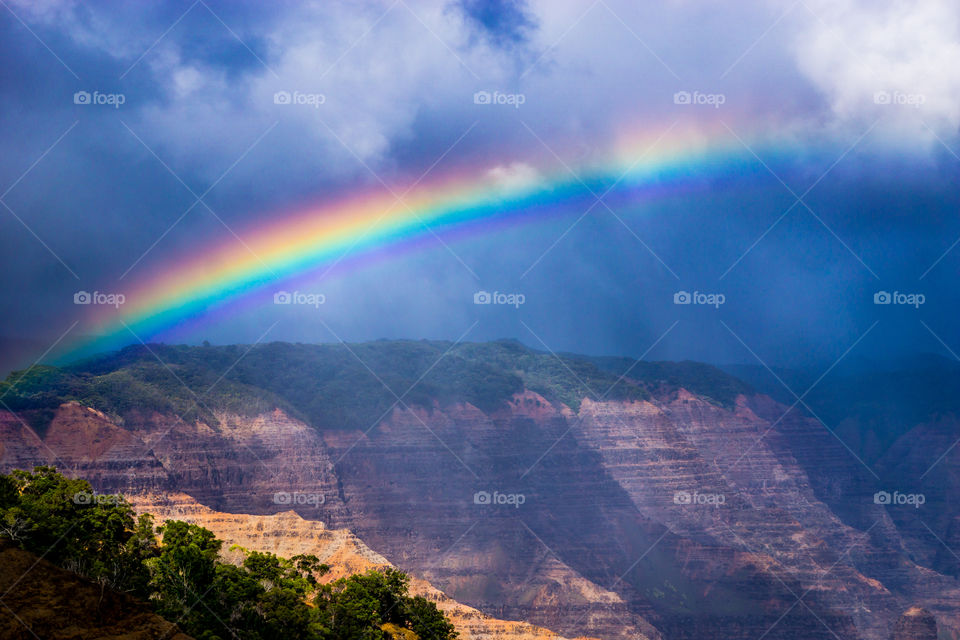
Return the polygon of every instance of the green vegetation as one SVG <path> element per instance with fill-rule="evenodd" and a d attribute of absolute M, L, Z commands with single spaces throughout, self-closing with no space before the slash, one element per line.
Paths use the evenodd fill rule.
<path fill-rule="evenodd" d="M 144 586 L 148 576 L 142 561 L 156 548 L 150 516 L 137 517 L 129 506 L 110 497 L 96 500 L 89 484 L 83 480 L 65 478 L 50 467 L 38 467 L 34 473 L 16 470 L 0 477 L 0 535 L 28 551 L 41 555 L 53 563 L 71 570 L 104 586 L 123 592 L 132 592 Z"/>
<path fill-rule="evenodd" d="M 221 542 L 208 529 L 172 519 L 155 529 L 151 515 L 136 516 L 131 506 L 120 496 L 95 494 L 87 481 L 66 478 L 51 467 L 36 467 L 33 472 L 19 471 L 0 476 L 0 537 L 101 585 L 149 601 L 159 615 L 177 624 L 198 640 L 237 638 L 244 640 L 388 640 L 396 636 L 414 640 L 453 640 L 457 633 L 432 601 L 407 595 L 408 577 L 395 569 L 373 570 L 324 584 L 317 580 L 330 570 L 314 556 L 302 555 L 287 559 L 268 553 L 246 552 L 239 566 L 220 560 Z"/>
<path fill-rule="evenodd" d="M 515 341 L 453 344 L 449 342 L 399 340 L 346 345 L 319 345 L 276 343 L 247 346 L 133 346 L 61 368 L 42 366 L 13 374 L 0 385 L 0 395 L 41 433 L 60 403 L 74 400 L 106 413 L 119 423 L 156 413 L 179 415 L 186 421 L 201 420 L 216 429 L 218 410 L 252 416 L 278 407 L 320 429 L 367 429 L 398 406 L 418 406 L 427 409 L 464 401 L 489 412 L 500 407 L 523 387 L 577 410 L 583 398 L 636 401 L 683 387 L 726 406 L 749 388 L 739 380 L 711 366 L 690 362 L 639 362 L 625 358 L 594 358 L 538 352 Z"/>
<path fill-rule="evenodd" d="M 733 405 L 737 396 L 753 392 L 750 385 L 712 365 L 691 361 L 670 362 L 666 361 L 638 361 L 628 358 L 598 357 L 589 359 L 600 368 L 621 375 L 626 372 L 629 379 L 652 390 L 669 392 L 681 388 L 699 396 L 712 400 L 718 404 L 728 407 Z"/>
<path fill-rule="evenodd" d="M 503 369 L 516 372 L 526 388 L 538 393 L 553 402 L 560 402 L 577 411 L 583 398 L 614 400 L 637 400 L 648 399 L 650 395 L 648 391 L 629 380 L 618 382 L 619 376 L 603 370 L 588 360 L 579 356 L 557 355 L 535 351 L 515 341 L 504 340 L 490 343 L 472 343 L 459 345 L 457 353 L 469 358 L 492 363 Z"/>

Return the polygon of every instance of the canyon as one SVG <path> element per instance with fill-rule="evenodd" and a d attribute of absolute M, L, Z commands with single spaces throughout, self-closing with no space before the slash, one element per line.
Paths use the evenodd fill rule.
<path fill-rule="evenodd" d="M 11 376 L 7 410 L 0 413 L 0 471 L 52 464 L 66 474 L 86 477 L 100 493 L 122 492 L 145 512 L 202 523 L 230 543 L 287 554 L 319 551 L 343 572 L 389 564 L 410 572 L 416 589 L 440 603 L 466 639 L 502 636 L 522 638 L 830 638 L 880 640 L 938 626 L 942 637 L 960 637 L 960 585 L 951 548 L 960 535 L 950 497 L 960 453 L 948 445 L 958 434 L 952 414 L 908 426 L 869 465 L 823 422 L 705 364 L 632 362 L 620 368 L 589 359 L 536 352 L 515 343 L 463 345 L 400 342 L 333 348 L 275 344 L 241 350 L 213 347 L 131 349 L 99 360 Z M 925 496 L 923 505 L 878 501 L 877 492 Z M 943 460 L 923 481 L 906 487 L 904 478 L 916 478 L 944 451 Z"/>

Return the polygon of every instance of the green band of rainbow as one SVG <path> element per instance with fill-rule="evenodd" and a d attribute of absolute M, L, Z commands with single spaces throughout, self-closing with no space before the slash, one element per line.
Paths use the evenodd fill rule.
<path fill-rule="evenodd" d="M 72 357 L 115 348 L 140 339 L 147 341 L 178 324 L 209 313 L 227 303 L 272 286 L 280 289 L 284 280 L 322 269 L 345 255 L 372 255 L 429 236 L 498 228 L 498 224 L 522 224 L 548 216 L 581 213 L 597 200 L 594 196 L 606 192 L 608 202 L 630 204 L 722 179 L 764 174 L 771 164 L 778 166 L 793 155 L 795 144 L 772 138 L 753 135 L 748 143 L 722 126 L 705 135 L 702 131 L 670 134 L 657 138 L 646 134 L 620 142 L 605 161 L 572 168 L 565 164 L 539 171 L 536 179 L 505 184 L 487 170 L 427 180 L 413 188 L 400 203 L 383 189 L 279 217 L 272 216 L 240 233 L 243 244 L 231 235 L 223 245 L 211 247 L 171 266 L 159 275 L 138 280 L 125 294 L 126 302 L 116 313 L 95 318 L 94 331 L 97 337 L 72 345 L 68 355 Z M 754 154 L 762 154 L 768 159 L 761 164 Z"/>

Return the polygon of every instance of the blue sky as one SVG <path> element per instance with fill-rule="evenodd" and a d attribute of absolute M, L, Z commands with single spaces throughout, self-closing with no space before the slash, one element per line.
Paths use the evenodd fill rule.
<path fill-rule="evenodd" d="M 323 310 L 257 305 L 233 316 L 172 331 L 162 340 L 215 342 L 368 340 L 384 337 L 468 339 L 516 338 L 536 348 L 678 359 L 822 366 L 843 357 L 881 359 L 917 352 L 960 353 L 956 289 L 960 153 L 960 7 L 947 0 L 912 3 L 839 0 L 712 2 L 420 2 L 268 3 L 171 2 L 160 4 L 6 0 L 0 10 L 0 140 L 0 259 L 3 263 L 1 337 L 28 341 L 27 365 L 61 337 L 85 333 L 85 308 L 72 303 L 76 290 L 122 292 L 127 283 L 167 267 L 175 256 L 243 238 L 240 232 L 279 212 L 387 183 L 402 185 L 429 171 L 454 172 L 465 167 L 536 177 L 540 165 L 602 158 L 625 130 L 711 129 L 720 119 L 745 136 L 759 129 L 795 138 L 799 148 L 833 140 L 841 154 L 795 154 L 783 176 L 765 172 L 758 157 L 754 180 L 713 185 L 692 196 L 623 204 L 614 213 L 598 209 L 575 224 L 577 214 L 460 240 L 424 242 L 417 250 L 296 284 L 327 296 Z M 472 304 L 477 290 L 524 293 L 522 307 Z M 480 90 L 523 95 L 523 105 L 476 105 L 472 96 Z M 677 291 L 723 293 L 722 306 L 674 304 Z M 724 96 L 721 106 L 674 104 L 678 90 Z M 877 291 L 924 295 L 923 305 L 873 303 Z M 303 104 L 277 105 L 273 95 L 282 91 L 306 97 Z"/>

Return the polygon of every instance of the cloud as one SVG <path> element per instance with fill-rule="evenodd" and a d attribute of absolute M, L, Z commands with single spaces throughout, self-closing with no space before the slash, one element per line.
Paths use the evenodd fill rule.
<path fill-rule="evenodd" d="M 954 133 L 960 123 L 960 66 L 954 63 L 960 59 L 960 5 L 953 0 L 923 0 L 919 2 L 847 0 L 815 0 L 808 3 L 805 23 L 799 31 L 794 47 L 799 68 L 826 96 L 835 115 L 843 121 L 883 119 L 887 126 L 902 133 L 930 138 L 924 123 L 935 129 Z"/>
<path fill-rule="evenodd" d="M 414 135 L 414 125 L 423 111 L 456 112 L 459 105 L 469 105 L 479 76 L 499 87 L 503 76 L 512 72 L 511 53 L 501 50 L 504 39 L 515 41 L 534 27 L 519 3 L 505 2 L 487 8 L 471 3 L 455 12 L 446 4 L 430 2 L 311 3 L 284 7 L 281 11 L 241 10 L 229 5 L 197 5 L 188 11 L 124 10 L 120 15 L 97 4 L 86 6 L 72 0 L 14 0 L 15 11 L 36 27 L 73 42 L 77 51 L 60 51 L 69 62 L 89 53 L 106 54 L 124 75 L 122 83 L 131 95 L 123 117 L 151 147 L 178 163 L 178 172 L 196 172 L 204 182 L 216 179 L 264 130 L 279 124 L 253 158 L 257 170 L 284 165 L 288 174 L 339 179 L 349 175 L 371 178 L 365 164 L 374 171 L 389 170 L 391 152 Z M 278 104 L 273 98 L 278 92 L 309 96 L 305 103 Z"/>
<path fill-rule="evenodd" d="M 146 50 L 162 31 L 152 34 L 150 26 L 154 20 L 173 22 L 178 15 L 165 16 L 165 11 L 178 11 L 171 6 L 165 10 L 141 4 L 114 3 L 109 8 L 75 0 L 8 0 L 13 12 L 26 23 L 46 29 L 58 30 L 82 47 L 93 50 L 99 50 L 119 59 L 131 58 L 130 62 Z"/>
<path fill-rule="evenodd" d="M 529 187 L 535 185 L 540 178 L 539 172 L 533 167 L 528 164 L 521 162 L 515 162 L 508 165 L 503 165 L 492 168 L 487 172 L 487 176 L 496 188 L 508 191 L 512 191 Z"/>
<path fill-rule="evenodd" d="M 510 70 L 509 56 L 488 40 L 473 38 L 475 26 L 439 4 L 410 2 L 397 4 L 341 5 L 328 4 L 296 6 L 273 19 L 262 29 L 238 30 L 240 39 L 263 42 L 263 64 L 256 62 L 240 73 L 220 60 L 190 56 L 189 34 L 171 34 L 142 61 L 159 87 L 162 98 L 142 109 L 140 128 L 154 134 L 151 139 L 210 181 L 241 155 L 250 143 L 275 123 L 277 127 L 237 172 L 283 169 L 284 178 L 326 182 L 351 179 L 378 180 L 370 172 L 389 177 L 396 149 L 414 139 L 416 122 L 426 111 L 453 115 L 472 101 L 474 73 L 498 80 Z M 214 23 L 212 37 L 233 38 Z M 253 59 L 253 53 L 240 50 L 235 57 Z M 279 94 L 292 96 L 289 103 L 274 99 Z M 425 157 L 435 153 L 425 148 Z"/>

